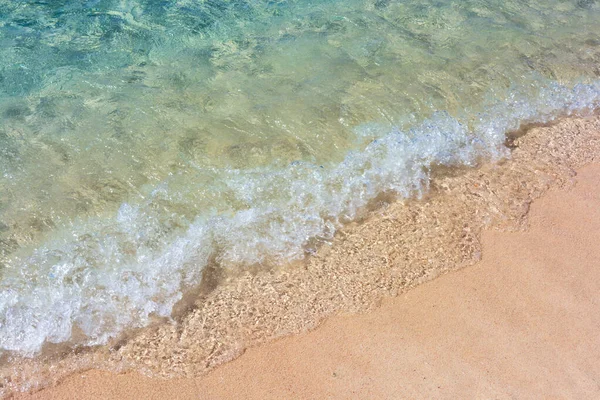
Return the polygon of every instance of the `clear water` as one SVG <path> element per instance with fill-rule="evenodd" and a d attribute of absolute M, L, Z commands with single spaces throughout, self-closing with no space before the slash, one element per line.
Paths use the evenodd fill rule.
<path fill-rule="evenodd" d="M 200 282 L 202 269 L 212 257 L 227 269 L 259 264 L 282 264 L 304 257 L 311 243 L 330 239 L 337 228 L 384 190 L 409 197 L 427 189 L 428 169 L 433 164 L 472 165 L 479 157 L 505 157 L 504 134 L 525 122 L 546 121 L 563 114 L 596 107 L 600 101 L 600 6 L 593 0 L 480 1 L 420 0 L 170 0 L 56 0 L 38 1 L 0 0 L 0 349 L 33 356 L 45 342 L 103 343 L 126 328 L 145 325 L 153 315 L 168 316 L 184 290 Z"/>

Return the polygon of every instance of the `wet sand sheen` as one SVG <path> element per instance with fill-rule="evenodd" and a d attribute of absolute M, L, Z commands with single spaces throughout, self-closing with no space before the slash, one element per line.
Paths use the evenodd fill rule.
<path fill-rule="evenodd" d="M 600 394 L 600 338 L 600 304 L 597 298 L 600 286 L 600 163 L 579 169 L 575 185 L 567 190 L 553 190 L 533 203 L 529 215 L 530 228 L 526 231 L 514 232 L 485 231 L 482 237 L 483 259 L 476 265 L 450 273 L 389 300 L 375 311 L 360 315 L 334 317 L 312 332 L 287 338 L 249 350 L 241 357 L 200 378 L 164 380 L 132 373 L 120 375 L 97 371 L 90 371 L 72 376 L 57 386 L 23 398 L 51 399 L 70 398 L 304 398 L 481 398 L 597 398 Z"/>

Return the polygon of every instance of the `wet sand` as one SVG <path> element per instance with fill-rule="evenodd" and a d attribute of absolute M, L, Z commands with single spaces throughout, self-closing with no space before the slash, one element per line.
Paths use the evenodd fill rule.
<path fill-rule="evenodd" d="M 217 399 L 226 398 L 268 399 L 298 398 L 600 398 L 600 178 L 600 164 L 591 164 L 581 168 L 568 187 L 554 188 L 531 204 L 527 220 L 528 229 L 508 231 L 484 230 L 480 238 L 481 262 L 447 273 L 395 297 L 384 299 L 380 306 L 360 315 L 340 315 L 329 318 L 312 332 L 287 337 L 247 350 L 242 356 L 213 370 L 204 376 L 181 379 L 148 378 L 136 373 L 117 374 L 92 370 L 70 376 L 54 387 L 16 398 L 46 399 L 129 398 Z"/>

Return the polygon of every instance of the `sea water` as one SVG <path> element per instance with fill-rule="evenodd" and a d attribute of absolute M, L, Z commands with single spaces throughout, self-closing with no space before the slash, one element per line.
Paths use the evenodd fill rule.
<path fill-rule="evenodd" d="M 467 166 L 508 156 L 504 135 L 530 122 L 547 122 L 559 116 L 592 109 L 600 104 L 600 6 L 593 0 L 502 1 L 498 0 L 42 0 L 0 0 L 0 350 L 27 356 L 36 355 L 46 343 L 103 344 L 127 329 L 146 325 L 155 316 L 169 316 L 184 292 L 200 283 L 203 269 L 210 261 L 228 269 L 284 265 L 308 255 L 318 243 L 327 242 L 344 223 L 353 220 L 369 201 L 386 191 L 406 198 L 426 192 L 432 165 Z"/>

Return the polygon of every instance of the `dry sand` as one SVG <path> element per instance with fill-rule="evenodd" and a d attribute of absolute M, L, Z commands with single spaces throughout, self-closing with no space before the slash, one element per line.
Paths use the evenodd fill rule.
<path fill-rule="evenodd" d="M 396 297 L 384 300 L 381 306 L 365 314 L 330 317 L 314 331 L 285 338 L 247 350 L 241 357 L 217 368 L 203 377 L 167 380 L 145 377 L 136 373 L 118 374 L 90 371 L 70 376 L 55 387 L 17 398 L 55 399 L 118 398 L 218 399 L 223 398 L 265 399 L 298 398 L 559 398 L 598 399 L 600 393 L 600 164 L 594 164 L 578 169 L 576 184 L 568 189 L 554 189 L 533 203 L 529 215 L 529 230 L 515 232 L 485 231 L 481 237 L 482 261 L 466 268 L 448 273 Z"/>

